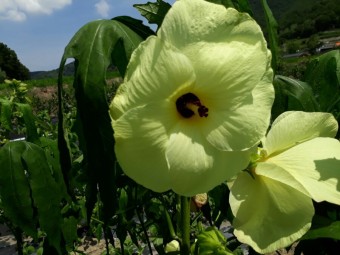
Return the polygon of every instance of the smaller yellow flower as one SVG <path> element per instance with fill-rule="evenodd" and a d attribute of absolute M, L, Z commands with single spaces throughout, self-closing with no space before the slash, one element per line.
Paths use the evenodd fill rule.
<path fill-rule="evenodd" d="M 266 137 L 262 142 L 263 147 L 247 170 L 239 174 L 236 179 L 230 186 L 230 206 L 235 217 L 233 223 L 235 229 L 234 233 L 239 241 L 251 245 L 258 253 L 268 253 L 292 244 L 309 230 L 314 212 L 312 199 L 317 202 L 326 201 L 340 205 L 340 142 L 333 138 L 336 134 L 338 127 L 337 122 L 331 114 L 325 113 L 285 112 L 276 119 Z"/>

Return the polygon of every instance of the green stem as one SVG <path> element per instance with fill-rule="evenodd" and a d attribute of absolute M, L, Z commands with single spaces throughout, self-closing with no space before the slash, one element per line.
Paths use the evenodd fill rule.
<path fill-rule="evenodd" d="M 178 241 L 178 237 L 175 232 L 170 216 L 168 212 L 169 211 L 164 210 L 165 216 L 166 221 L 167 223 L 171 238 L 173 239 L 177 239 Z"/>
<path fill-rule="evenodd" d="M 190 253 L 190 198 L 182 196 L 180 197 L 181 203 L 181 223 L 180 221 L 181 227 L 181 236 L 182 240 L 181 247 L 181 255 L 189 255 Z"/>

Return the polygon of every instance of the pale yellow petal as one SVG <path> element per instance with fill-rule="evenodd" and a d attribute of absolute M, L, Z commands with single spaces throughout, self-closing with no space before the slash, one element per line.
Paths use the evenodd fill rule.
<path fill-rule="evenodd" d="M 285 150 L 297 144 L 311 139 L 317 137 L 333 137 L 337 134 L 338 124 L 333 115 L 329 113 L 293 111 L 291 112 L 286 112 L 282 114 L 276 119 L 267 135 L 266 139 L 263 140 L 263 146 L 268 155 Z"/>
<path fill-rule="evenodd" d="M 138 183 L 154 191 L 161 192 L 171 189 L 171 179 L 167 161 L 165 155 L 166 145 L 169 139 L 167 127 L 171 128 L 175 121 L 174 116 L 170 114 L 169 107 L 166 103 L 161 104 L 151 104 L 144 106 L 136 107 L 123 114 L 117 121 L 113 121 L 113 125 L 116 143 L 115 150 L 118 161 L 126 175 L 127 175 Z"/>
<path fill-rule="evenodd" d="M 311 198 L 318 202 L 326 201 L 340 205 L 340 144 L 338 140 L 331 138 L 319 137 L 297 145 L 273 157 L 268 158 L 266 162 L 276 165 L 289 174 L 307 190 Z M 270 178 L 280 181 L 280 176 L 275 175 L 275 171 L 271 171 L 268 169 L 267 171 L 261 170 L 259 174 L 264 175 Z M 285 180 L 287 185 L 294 187 L 297 187 L 293 182 Z"/>
<path fill-rule="evenodd" d="M 191 1 L 193 0 L 182 0 L 176 2 L 169 11 L 164 19 L 161 27 L 158 32 L 159 37 L 169 42 L 178 48 L 185 51 L 189 47 L 195 46 L 196 43 L 208 42 L 215 43 L 239 43 L 243 45 L 248 44 L 249 46 L 259 43 L 266 46 L 261 29 L 257 23 L 246 13 L 240 13 L 231 8 L 227 9 L 221 5 L 211 3 L 201 0 Z M 194 52 L 191 52 L 191 59 L 195 59 Z"/>
<path fill-rule="evenodd" d="M 172 187 L 175 192 L 181 195 L 190 196 L 197 194 L 206 192 L 229 179 L 239 172 L 246 168 L 249 163 L 250 155 L 251 151 L 239 152 L 225 152 L 217 150 L 207 142 L 205 137 L 201 134 L 200 130 L 190 126 L 185 123 L 178 123 L 176 127 L 172 129 L 168 146 L 166 150 L 166 156 L 169 166 L 172 183 Z"/>
<path fill-rule="evenodd" d="M 274 98 L 274 91 L 271 84 L 272 76 L 272 70 L 269 68 L 266 73 L 249 96 L 239 103 L 238 107 L 236 108 L 231 107 L 230 110 L 220 108 L 213 103 L 207 102 L 207 105 L 209 109 L 209 115 L 207 119 L 206 125 L 202 126 L 209 142 L 215 147 L 221 150 L 244 150 L 256 146 L 265 135 L 269 124 L 271 108 Z M 213 107 L 209 108 L 212 103 Z"/>
<path fill-rule="evenodd" d="M 270 160 L 267 161 L 258 163 L 255 170 L 255 173 L 260 176 L 262 175 L 282 183 L 288 185 L 306 195 L 310 197 L 309 191 L 305 189 L 305 188 L 299 181 L 295 179 L 295 176 L 291 174 L 281 167 L 275 164 Z"/>
<path fill-rule="evenodd" d="M 199 0 L 196 1 L 184 0 L 176 2 L 166 16 L 158 33 L 159 37 L 169 42 L 183 52 L 190 60 L 196 72 L 196 86 L 200 94 L 204 94 L 206 99 L 218 103 L 228 110 L 232 107 L 237 108 L 240 103 L 247 98 L 249 94 L 252 90 L 259 82 L 268 69 L 268 64 L 271 60 L 271 54 L 267 49 L 267 45 L 260 28 L 256 22 L 247 14 L 238 12 L 234 9 L 227 9 L 220 5 L 214 4 Z"/>
<path fill-rule="evenodd" d="M 124 112 L 134 107 L 155 101 L 164 100 L 168 98 L 177 91 L 185 88 L 192 87 L 195 81 L 195 74 L 192 66 L 188 58 L 168 43 L 161 40 L 155 36 L 151 36 L 145 41 L 139 45 L 132 55 L 128 67 L 124 82 L 119 88 L 116 95 L 113 100 L 110 107 L 110 112 L 111 118 L 116 119 Z"/>
<path fill-rule="evenodd" d="M 229 200 L 232 211 L 235 217 L 233 221 L 234 233 L 238 240 L 249 245 L 256 251 L 260 253 L 267 253 L 276 251 L 278 249 L 283 248 L 291 244 L 307 232 L 311 225 L 311 222 L 314 212 L 312 201 L 309 197 L 287 185 L 265 177 L 255 175 L 255 178 L 245 171 L 237 177 L 232 186 Z"/>

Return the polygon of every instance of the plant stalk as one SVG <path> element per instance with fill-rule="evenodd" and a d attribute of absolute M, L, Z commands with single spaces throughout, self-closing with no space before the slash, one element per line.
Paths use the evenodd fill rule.
<path fill-rule="evenodd" d="M 190 198 L 182 196 L 180 197 L 181 203 L 181 239 L 182 237 L 181 247 L 180 251 L 181 255 L 189 255 L 190 253 Z"/>

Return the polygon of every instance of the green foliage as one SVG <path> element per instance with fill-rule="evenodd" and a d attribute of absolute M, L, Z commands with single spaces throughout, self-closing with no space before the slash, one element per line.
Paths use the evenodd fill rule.
<path fill-rule="evenodd" d="M 159 28 L 160 24 L 161 25 L 165 15 L 171 7 L 171 5 L 167 3 L 162 0 L 158 0 L 155 3 L 149 2 L 145 4 L 137 4 L 133 5 L 141 14 L 143 16 L 148 20 L 150 24 L 157 24 Z"/>
<path fill-rule="evenodd" d="M 272 111 L 272 118 L 274 119 L 283 112 L 287 110 L 297 110 L 313 112 L 320 111 L 320 109 L 313 92 L 311 87 L 305 82 L 304 82 L 284 76 L 276 75 L 274 80 L 275 96 L 275 102 Z"/>
<path fill-rule="evenodd" d="M 7 74 L 6 76 L 6 72 L 1 69 L 1 66 L 0 69 L 0 83 L 3 83 L 5 81 Z"/>
<path fill-rule="evenodd" d="M 61 243 L 62 239 L 61 223 L 62 219 L 60 209 L 62 199 L 67 199 L 55 180 L 54 176 L 58 170 L 49 164 L 44 150 L 35 144 L 23 141 L 8 143 L 0 149 L 0 186 L 1 184 L 0 196 L 6 217 L 10 219 L 12 223 L 34 237 L 36 237 L 38 224 L 41 229 L 46 232 L 48 239 L 48 243 L 58 251 L 58 255 L 62 253 Z"/>
<path fill-rule="evenodd" d="M 271 10 L 268 5 L 266 0 L 262 0 L 261 2 L 263 7 L 266 23 L 267 32 L 268 34 L 269 46 L 272 53 L 272 62 L 271 62 L 274 73 L 277 69 L 278 55 L 278 40 L 277 31 L 278 25 L 273 15 Z"/>
<path fill-rule="evenodd" d="M 326 238 L 330 238 L 338 240 L 340 240 L 340 221 L 334 221 L 336 222 L 332 222 L 330 225 L 314 229 L 313 229 L 309 231 L 304 235 L 302 239 L 306 240 L 307 239 Z"/>
<path fill-rule="evenodd" d="M 315 58 L 308 64 L 302 81 L 279 75 L 276 76 L 274 80 L 275 92 L 275 100 L 272 113 L 273 113 L 273 118 L 284 111 L 289 110 L 318 111 L 333 113 L 337 120 L 340 121 L 340 70 L 340 50 L 334 50 Z"/>
<path fill-rule="evenodd" d="M 280 25 L 282 30 L 281 37 L 286 39 L 299 37 L 304 38 L 308 37 L 318 32 L 336 28 L 340 28 L 340 9 L 339 4 L 337 0 L 319 0 L 317 1 L 296 1 L 293 6 L 282 18 Z"/>
<path fill-rule="evenodd" d="M 321 112 L 322 111 L 335 113 L 335 116 L 339 116 L 340 110 L 340 100 L 339 102 L 340 94 L 340 50 L 335 50 L 330 52 L 326 53 L 315 59 L 308 65 L 305 76 L 305 81 L 309 83 L 313 89 L 320 105 Z"/>
<path fill-rule="evenodd" d="M 122 18 L 115 20 L 101 20 L 88 23 L 78 31 L 67 46 L 60 65 L 60 75 L 58 84 L 59 96 L 59 145 L 62 169 L 65 177 L 70 180 L 73 154 L 70 150 L 70 142 L 67 127 L 65 123 L 66 114 L 65 110 L 62 83 L 63 66 L 68 58 L 75 58 L 75 78 L 73 83 L 77 106 L 77 115 L 76 130 L 83 155 L 83 160 L 82 164 L 87 166 L 83 170 L 87 180 L 85 193 L 86 197 L 87 219 L 90 220 L 98 195 L 101 202 L 100 213 L 103 223 L 105 238 L 112 239 L 111 232 L 107 230 L 108 222 L 119 208 L 117 201 L 117 177 L 120 173 L 116 168 L 114 149 L 113 131 L 108 111 L 108 101 L 106 93 L 106 72 L 110 64 L 115 64 L 123 77 L 128 62 L 132 52 L 143 39 L 139 34 L 148 34 L 149 30 L 145 29 L 137 20 Z M 118 224 L 125 227 L 124 218 L 119 218 Z M 122 232 L 121 238 L 124 243 L 124 228 L 120 228 Z M 68 185 L 68 191 L 72 188 Z M 138 33 L 131 30 L 136 29 Z"/>
<path fill-rule="evenodd" d="M 0 67 L 5 73 L 9 79 L 27 80 L 31 78 L 30 77 L 29 71 L 19 60 L 15 52 L 2 43 L 0 43 Z"/>
<path fill-rule="evenodd" d="M 6 82 L 12 90 L 8 97 L 0 97 L 0 106 L 1 112 L 0 121 L 1 125 L 0 132 L 0 137 L 1 139 L 0 144 L 7 142 L 9 134 L 14 132 L 21 135 L 24 133 L 26 136 L 27 141 L 34 142 L 38 142 L 38 136 L 36 127 L 35 122 L 35 117 L 33 114 L 32 108 L 30 104 L 30 101 L 27 96 L 27 86 L 26 84 L 16 80 L 6 80 Z M 15 129 L 13 128 L 13 124 L 15 124 Z"/>
<path fill-rule="evenodd" d="M 148 27 L 143 24 L 141 20 L 139 20 L 132 18 L 128 16 L 119 16 L 112 19 L 113 20 L 118 21 L 123 24 L 130 28 L 132 30 L 137 34 L 144 40 L 151 35 L 153 35 L 156 33 Z"/>
<path fill-rule="evenodd" d="M 232 0 L 206 0 L 209 2 L 217 4 L 220 4 L 226 7 L 226 8 L 231 7 L 231 8 L 235 8 L 234 4 Z"/>
<path fill-rule="evenodd" d="M 290 41 L 286 43 L 286 51 L 290 54 L 292 54 L 298 52 L 299 49 L 300 51 L 301 47 L 301 43 L 299 41 L 295 40 L 291 41 Z"/>

